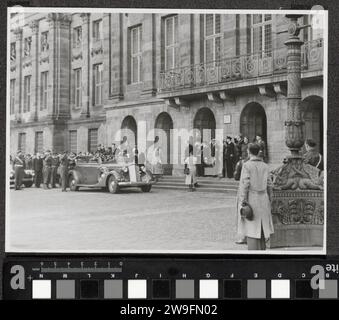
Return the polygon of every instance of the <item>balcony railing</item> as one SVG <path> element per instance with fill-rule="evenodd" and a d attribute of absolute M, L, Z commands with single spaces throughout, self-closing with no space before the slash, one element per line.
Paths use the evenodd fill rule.
<path fill-rule="evenodd" d="M 159 89 L 160 93 L 188 88 L 195 88 L 212 85 L 225 83 L 238 80 L 244 80 L 266 76 L 283 74 L 287 72 L 287 48 L 284 47 L 267 52 L 263 52 L 222 59 L 215 61 L 171 69 L 160 73 L 160 80 Z M 323 66 L 323 40 L 319 39 L 313 41 L 307 42 L 302 45 L 301 62 L 302 70 L 317 71 L 322 70 Z"/>

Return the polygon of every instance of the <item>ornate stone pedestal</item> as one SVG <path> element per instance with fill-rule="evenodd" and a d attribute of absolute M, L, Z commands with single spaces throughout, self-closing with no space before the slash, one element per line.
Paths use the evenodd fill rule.
<path fill-rule="evenodd" d="M 270 244 L 270 248 L 285 247 L 302 247 L 323 246 L 324 218 L 324 197 L 322 190 L 301 190 L 297 191 L 281 190 L 275 190 L 272 205 L 272 213 L 275 232 L 271 237 Z"/>

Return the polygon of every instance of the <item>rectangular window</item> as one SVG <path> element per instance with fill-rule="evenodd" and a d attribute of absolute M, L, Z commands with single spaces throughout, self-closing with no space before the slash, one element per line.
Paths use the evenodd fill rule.
<path fill-rule="evenodd" d="M 24 154 L 26 150 L 26 133 L 19 133 L 18 138 L 18 150 L 21 150 Z"/>
<path fill-rule="evenodd" d="M 11 79 L 10 82 L 10 114 L 14 114 L 15 110 L 15 81 L 16 81 L 15 79 Z"/>
<path fill-rule="evenodd" d="M 93 66 L 93 81 L 94 89 L 93 96 L 94 104 L 95 106 L 102 105 L 103 101 L 102 97 L 103 89 L 103 65 L 101 64 L 97 64 Z"/>
<path fill-rule="evenodd" d="M 205 51 L 205 62 L 209 63 L 210 62 L 219 63 L 221 56 L 221 33 L 220 14 L 206 14 L 204 17 L 204 21 Z"/>
<path fill-rule="evenodd" d="M 82 69 L 80 68 L 76 69 L 74 69 L 74 103 L 76 108 L 80 108 L 82 104 Z"/>
<path fill-rule="evenodd" d="M 72 152 L 77 153 L 77 130 L 70 130 L 69 133 L 69 151 Z"/>
<path fill-rule="evenodd" d="M 172 69 L 176 67 L 178 62 L 178 15 L 177 15 L 165 18 L 165 70 L 167 70 Z"/>
<path fill-rule="evenodd" d="M 41 73 L 41 81 L 40 86 L 41 90 L 40 95 L 40 110 L 48 109 L 47 108 L 48 90 L 48 71 Z"/>
<path fill-rule="evenodd" d="M 88 151 L 91 152 L 95 152 L 97 150 L 98 142 L 98 129 L 89 129 L 88 134 Z"/>
<path fill-rule="evenodd" d="M 31 77 L 30 75 L 24 77 L 24 108 L 23 112 L 30 112 L 31 93 Z"/>
<path fill-rule="evenodd" d="M 256 14 L 252 16 L 251 39 L 251 45 L 252 53 L 257 53 L 264 54 L 267 56 L 271 56 L 272 46 L 272 15 L 268 14 Z"/>
<path fill-rule="evenodd" d="M 93 21 L 93 40 L 96 41 L 102 40 L 103 37 L 101 36 L 103 35 L 102 28 L 102 21 L 101 19 L 99 20 Z"/>
<path fill-rule="evenodd" d="M 43 151 L 43 132 L 41 131 L 35 133 L 35 153 L 42 153 Z"/>
<path fill-rule="evenodd" d="M 79 27 L 75 27 L 73 30 L 73 47 L 76 48 L 81 46 L 82 40 L 82 28 L 80 25 Z"/>
<path fill-rule="evenodd" d="M 141 25 L 136 27 L 130 29 L 130 77 L 131 83 L 137 83 L 141 81 L 141 68 L 142 50 L 141 46 L 142 36 L 142 29 Z"/>

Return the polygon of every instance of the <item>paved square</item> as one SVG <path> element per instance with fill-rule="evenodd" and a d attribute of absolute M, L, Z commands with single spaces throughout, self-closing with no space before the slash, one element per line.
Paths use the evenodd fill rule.
<path fill-rule="evenodd" d="M 124 190 L 120 193 L 114 195 L 104 191 L 91 189 L 81 189 L 77 192 L 63 192 L 59 189 L 44 190 L 32 187 L 19 191 L 10 190 L 10 213 L 7 215 L 9 248 L 13 250 L 26 251 L 89 251 L 93 252 L 139 250 L 145 251 L 184 250 L 190 251 L 231 250 L 245 250 L 247 246 L 234 244 L 236 237 L 235 196 L 226 194 L 162 190 L 153 190 L 149 193 L 143 193 L 135 189 Z"/>

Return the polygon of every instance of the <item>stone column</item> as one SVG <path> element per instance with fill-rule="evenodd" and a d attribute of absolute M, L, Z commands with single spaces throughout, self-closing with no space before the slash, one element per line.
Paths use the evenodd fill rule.
<path fill-rule="evenodd" d="M 30 121 L 38 121 L 38 115 L 39 93 L 39 39 L 39 20 L 34 20 L 30 23 L 30 27 L 32 30 L 32 72 L 31 87 L 35 89 L 31 94 L 31 100 Z"/>
<path fill-rule="evenodd" d="M 16 66 L 17 70 L 16 74 L 17 74 L 15 85 L 15 90 L 16 94 L 15 101 L 15 108 L 14 113 L 16 116 L 18 121 L 19 120 L 20 120 L 22 109 L 22 69 L 23 47 L 23 42 L 22 44 L 23 36 L 23 29 L 21 28 L 15 28 L 14 32 L 16 39 Z"/>
<path fill-rule="evenodd" d="M 323 182 L 318 169 L 308 164 L 304 163 L 303 158 L 300 154 L 300 150 L 304 143 L 304 123 L 300 106 L 301 98 L 301 46 L 303 43 L 299 38 L 299 31 L 306 26 L 299 26 L 297 21 L 300 15 L 287 15 L 286 17 L 290 19 L 288 30 L 289 37 L 285 44 L 287 48 L 287 97 L 288 101 L 287 112 L 287 119 L 285 122 L 285 142 L 291 153 L 287 158 L 285 164 L 278 168 L 275 173 L 274 190 L 274 198 L 272 204 L 272 212 L 275 231 L 271 238 L 271 247 L 298 247 L 319 246 L 323 246 L 324 218 L 324 205 Z"/>
<path fill-rule="evenodd" d="M 112 79 L 111 98 L 115 100 L 122 100 L 124 97 L 124 75 L 123 77 L 124 71 L 124 36 L 124 13 L 113 13 L 112 16 L 112 30 L 113 30 L 111 39 L 112 43 L 112 52 L 111 56 L 112 64 Z"/>
<path fill-rule="evenodd" d="M 91 84 L 90 77 L 90 43 L 91 39 L 90 28 L 90 13 L 81 13 L 82 23 L 82 55 L 83 59 L 82 72 L 82 83 L 83 91 L 82 104 L 81 117 L 84 118 L 90 117 L 90 82 Z"/>
<path fill-rule="evenodd" d="M 103 99 L 104 105 L 106 105 L 108 99 L 111 95 L 111 30 L 112 32 L 111 23 L 111 13 L 104 13 L 103 18 L 103 34 L 104 32 L 103 39 L 103 67 L 104 65 L 103 74 L 103 80 L 104 84 L 103 89 Z"/>
<path fill-rule="evenodd" d="M 156 42 L 156 36 L 155 38 L 156 31 L 155 14 L 145 14 L 143 20 L 142 43 L 142 69 L 141 73 L 143 85 L 142 95 L 147 96 L 153 96 L 157 93 L 156 76 L 156 58 L 155 54 Z"/>

